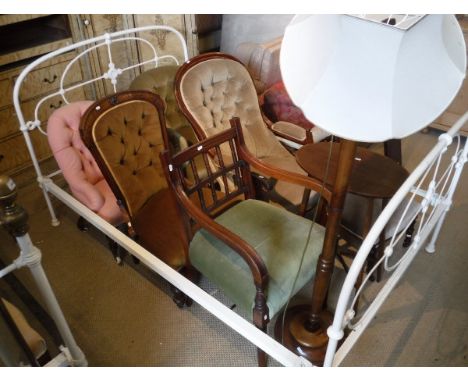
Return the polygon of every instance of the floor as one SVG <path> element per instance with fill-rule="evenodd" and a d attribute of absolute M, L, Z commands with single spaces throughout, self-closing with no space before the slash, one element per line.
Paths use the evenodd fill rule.
<path fill-rule="evenodd" d="M 123 266 L 116 265 L 108 249 L 104 236 L 93 229 L 87 232 L 79 232 L 76 227 L 77 216 L 66 207 L 55 202 L 61 223 L 58 227 L 51 227 L 49 215 L 37 186 L 29 180 L 19 177 L 16 182 L 21 185 L 18 200 L 30 213 L 30 234 L 34 244 L 42 250 L 44 267 L 78 344 L 86 355 L 90 366 L 256 366 L 254 346 L 195 303 L 189 308 L 180 309 L 172 302 L 168 284 L 140 264 L 136 265 L 130 260 Z M 451 210 L 439 240 L 437 254 L 431 255 L 421 252 L 368 329 L 344 362 L 344 366 L 468 366 L 468 300 L 465 295 L 468 288 L 467 226 L 468 218 L 468 174 L 465 170 Z M 404 165 L 411 170 L 436 142 L 439 132 L 431 130 L 426 133 L 418 133 L 402 141 Z M 17 246 L 2 229 L 0 233 L 0 259 L 7 264 L 17 256 Z M 14 273 L 40 302 L 27 270 L 23 269 Z M 204 278 L 200 286 L 230 307 L 230 301 Z M 50 342 L 50 348 L 54 351 L 53 338 L 29 312 L 33 324 Z M 312 288 L 309 284 L 292 303 L 306 302 Z M 334 307 L 337 295 L 332 292 L 330 306 Z M 343 275 L 339 270 L 335 272 L 336 283 Z M 3 284 L 3 289 L 14 298 L 14 293 Z M 270 366 L 279 366 L 277 362 L 270 359 Z"/>

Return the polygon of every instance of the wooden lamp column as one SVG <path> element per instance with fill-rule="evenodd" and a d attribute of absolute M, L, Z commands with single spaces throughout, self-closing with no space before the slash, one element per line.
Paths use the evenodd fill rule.
<path fill-rule="evenodd" d="M 328 210 L 326 230 L 322 252 L 318 260 L 314 282 L 311 305 L 302 305 L 296 306 L 287 311 L 283 326 L 282 320 L 278 318 L 275 329 L 275 335 L 285 346 L 308 359 L 315 365 L 323 365 L 328 339 L 326 331 L 332 321 L 332 314 L 326 310 L 325 305 L 334 265 L 336 244 L 345 199 L 356 150 L 356 142 L 349 140 L 341 140 L 339 160 L 332 197 Z"/>
<path fill-rule="evenodd" d="M 303 111 L 306 118 L 338 137 L 350 139 L 342 141 L 332 198 L 329 208 L 325 239 L 322 252 L 317 265 L 311 306 L 294 307 L 286 314 L 284 329 L 279 319 L 276 335 L 287 347 L 316 364 L 322 364 L 328 340 L 326 331 L 332 315 L 326 311 L 325 306 L 334 263 L 337 235 L 356 148 L 354 141 L 371 142 L 382 142 L 392 139 L 400 139 L 418 131 L 432 122 L 450 103 L 462 84 L 466 69 L 466 51 L 462 31 L 454 15 L 414 15 L 296 15 L 285 29 L 280 54 L 280 65 L 282 78 L 291 99 Z"/>

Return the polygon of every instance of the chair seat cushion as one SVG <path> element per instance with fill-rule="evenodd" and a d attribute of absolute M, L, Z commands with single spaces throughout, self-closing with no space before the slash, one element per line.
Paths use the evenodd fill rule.
<path fill-rule="evenodd" d="M 175 269 L 181 269 L 186 263 L 186 259 L 187 255 L 184 246 L 183 234 L 184 230 L 183 224 L 178 214 L 177 206 L 168 188 L 163 188 L 152 196 L 137 213 L 132 222 L 133 228 L 138 237 L 137 241 L 146 249 L 152 253 L 157 257 Z"/>
<path fill-rule="evenodd" d="M 311 221 L 280 208 L 258 200 L 246 200 L 239 203 L 216 218 L 217 222 L 239 236 L 253 247 L 264 261 L 269 273 L 269 282 L 266 292 L 270 317 L 274 316 L 286 303 L 290 295 L 294 295 L 301 288 L 314 276 L 318 257 L 321 251 L 325 229 L 318 224 L 314 224 L 301 268 L 292 294 L 291 290 L 299 267 L 311 224 Z M 196 234 L 190 244 L 189 254 L 192 265 L 219 287 L 237 306 L 247 312 L 252 312 L 256 290 L 253 282 L 253 278 L 249 268 L 243 259 L 233 250 L 223 242 L 202 228 Z"/>

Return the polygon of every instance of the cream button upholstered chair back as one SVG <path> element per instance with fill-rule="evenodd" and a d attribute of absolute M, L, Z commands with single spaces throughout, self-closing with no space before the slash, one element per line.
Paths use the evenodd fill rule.
<path fill-rule="evenodd" d="M 254 156 L 270 165 L 304 175 L 305 173 L 296 162 L 295 157 L 280 143 L 272 132 L 267 127 L 263 119 L 253 81 L 249 73 L 243 64 L 234 57 L 220 53 L 208 53 L 196 57 L 182 65 L 176 74 L 175 89 L 176 98 L 180 108 L 192 125 L 197 135 L 200 140 L 210 137 L 230 127 L 229 120 L 234 117 L 238 117 L 242 125 L 243 133 L 247 147 Z M 277 182 L 270 197 L 293 210 L 297 210 L 303 200 L 304 188 L 282 182 Z M 224 160 L 229 160 L 229 148 L 226 146 L 221 148 Z"/>

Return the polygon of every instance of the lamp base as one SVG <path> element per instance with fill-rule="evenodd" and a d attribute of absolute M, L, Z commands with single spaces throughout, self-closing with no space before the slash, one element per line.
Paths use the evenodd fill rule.
<path fill-rule="evenodd" d="M 314 331 L 309 331 L 305 325 L 308 319 L 310 312 L 310 305 L 299 305 L 291 308 L 286 311 L 283 325 L 282 314 L 279 315 L 275 325 L 275 339 L 294 353 L 307 359 L 316 366 L 322 366 L 323 364 L 328 343 L 328 337 L 326 332 L 328 328 L 332 323 L 333 317 L 331 313 L 325 310 L 321 312 L 319 327 Z"/>

